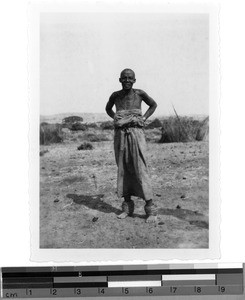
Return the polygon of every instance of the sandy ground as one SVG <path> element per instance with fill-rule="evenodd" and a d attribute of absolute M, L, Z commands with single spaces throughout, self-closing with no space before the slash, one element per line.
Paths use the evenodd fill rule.
<path fill-rule="evenodd" d="M 158 222 L 154 224 L 145 224 L 144 211 L 144 203 L 142 199 L 135 198 L 135 216 L 120 221 L 117 216 L 121 211 L 121 201 L 116 198 L 116 176 L 117 168 L 115 162 L 112 141 L 100 142 L 93 142 L 94 150 L 78 151 L 77 148 L 81 143 L 75 139 L 59 144 L 55 144 L 48 146 L 41 146 L 41 151 L 48 150 L 40 159 L 40 248 L 208 248 L 208 142 L 175 143 L 169 144 L 148 143 L 148 150 L 147 155 L 155 199 L 154 200 L 158 207 Z"/>

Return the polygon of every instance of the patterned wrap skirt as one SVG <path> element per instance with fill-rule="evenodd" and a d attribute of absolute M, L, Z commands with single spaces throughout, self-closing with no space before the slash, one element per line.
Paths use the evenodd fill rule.
<path fill-rule="evenodd" d="M 118 198 L 124 197 L 135 196 L 139 197 L 145 200 L 149 200 L 153 198 L 152 188 L 145 156 L 146 150 L 146 143 L 144 131 L 144 122 L 142 118 L 142 114 L 140 109 L 133 109 L 131 110 L 122 110 L 117 112 L 114 118 L 115 133 L 114 136 L 114 147 L 116 162 L 118 167 L 117 182 L 117 194 Z"/>

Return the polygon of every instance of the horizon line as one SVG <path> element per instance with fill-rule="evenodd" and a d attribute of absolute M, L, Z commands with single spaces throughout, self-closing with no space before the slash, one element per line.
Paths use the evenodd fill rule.
<path fill-rule="evenodd" d="M 80 114 L 104 114 L 109 117 L 106 112 L 60 112 L 62 113 L 45 114 L 39 114 L 40 117 L 46 117 L 62 115 L 67 114 L 73 115 Z M 209 113 L 197 113 L 183 114 L 179 114 L 178 112 L 178 115 L 191 116 L 209 116 Z M 167 114 L 161 113 L 155 113 L 151 116 L 155 115 L 154 116 L 158 115 L 159 116 L 171 115 L 171 114 L 175 115 L 174 111 L 173 113 L 165 113 Z"/>

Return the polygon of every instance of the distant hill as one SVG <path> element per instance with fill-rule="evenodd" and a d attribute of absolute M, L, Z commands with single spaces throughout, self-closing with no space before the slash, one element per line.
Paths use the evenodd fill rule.
<path fill-rule="evenodd" d="M 42 115 L 40 117 L 40 122 L 45 122 L 53 124 L 54 123 L 61 123 L 63 118 L 71 116 L 78 116 L 83 118 L 84 122 L 84 123 L 101 122 L 107 121 L 111 119 L 106 113 L 61 113 L 63 114 L 45 115 L 46 116 Z"/>
<path fill-rule="evenodd" d="M 208 115 L 202 114 L 197 114 L 183 115 L 179 114 L 178 116 L 181 117 L 193 118 L 193 119 L 198 120 L 200 120 L 198 121 L 203 120 L 207 117 L 208 117 Z M 154 114 L 149 118 L 153 120 L 156 118 L 162 121 L 163 120 L 172 116 L 173 117 L 177 116 L 175 115 L 173 112 L 172 114 L 165 115 L 155 114 Z"/>

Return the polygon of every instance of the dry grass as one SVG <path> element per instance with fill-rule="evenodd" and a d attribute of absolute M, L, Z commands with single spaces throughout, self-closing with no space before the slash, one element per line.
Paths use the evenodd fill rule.
<path fill-rule="evenodd" d="M 209 117 L 205 118 L 198 129 L 196 136 L 196 140 L 199 141 L 204 141 L 208 140 L 209 136 Z"/>
<path fill-rule="evenodd" d="M 98 132 L 94 133 L 88 133 L 84 134 L 83 138 L 88 141 L 93 142 L 109 141 L 111 140 L 109 136 L 106 134 Z"/>
<path fill-rule="evenodd" d="M 63 140 L 62 126 L 59 124 L 55 124 L 41 123 L 40 126 L 40 145 L 48 145 L 54 143 L 61 143 Z"/>
<path fill-rule="evenodd" d="M 40 156 L 44 156 L 45 154 L 49 152 L 49 150 L 45 149 L 47 150 L 41 150 L 39 154 Z"/>
<path fill-rule="evenodd" d="M 182 142 L 186 142 L 195 141 L 196 139 L 198 129 L 200 128 L 201 122 L 191 117 L 182 117 L 170 116 L 172 117 L 165 118 L 163 121 L 162 134 L 161 138 L 159 142 L 162 143 Z"/>

